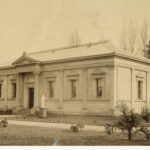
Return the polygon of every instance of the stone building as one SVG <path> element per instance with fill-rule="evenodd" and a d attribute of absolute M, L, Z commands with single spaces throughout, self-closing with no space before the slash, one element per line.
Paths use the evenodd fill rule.
<path fill-rule="evenodd" d="M 31 53 L 27 54 L 24 52 L 22 56 L 16 60 L 1 64 L 0 69 L 0 109 L 13 109 L 20 106 L 22 107 L 31 109 L 35 107 L 40 107 L 40 96 L 44 93 L 46 97 L 46 104 L 47 109 L 50 113 L 59 114 L 96 115 L 117 115 L 118 111 L 118 104 L 125 103 L 137 112 L 140 112 L 143 107 L 150 108 L 150 61 L 146 58 L 129 54 L 117 49 L 112 43 L 107 42 L 105 43 L 95 43 L 87 45 L 83 45 L 76 47 L 70 47 L 64 48 Z"/>

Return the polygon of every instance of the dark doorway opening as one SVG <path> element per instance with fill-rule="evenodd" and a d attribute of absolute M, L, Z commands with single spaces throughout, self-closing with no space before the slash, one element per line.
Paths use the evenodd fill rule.
<path fill-rule="evenodd" d="M 34 104 L 34 88 L 29 88 L 29 107 L 30 109 L 33 108 Z"/>

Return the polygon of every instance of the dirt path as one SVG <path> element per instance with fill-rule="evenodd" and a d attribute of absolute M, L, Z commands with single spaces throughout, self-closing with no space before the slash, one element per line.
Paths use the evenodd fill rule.
<path fill-rule="evenodd" d="M 24 121 L 9 120 L 8 119 L 8 124 L 18 125 L 29 126 L 45 127 L 54 128 L 65 129 L 69 129 L 71 125 L 72 124 L 57 123 L 53 123 L 39 122 Z M 83 130 L 97 131 L 101 131 L 100 132 L 105 130 L 104 127 L 105 126 L 99 126 L 89 125 L 85 125 Z"/>

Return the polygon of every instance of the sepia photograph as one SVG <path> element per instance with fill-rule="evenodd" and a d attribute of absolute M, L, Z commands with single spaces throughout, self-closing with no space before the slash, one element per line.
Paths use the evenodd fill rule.
<path fill-rule="evenodd" d="M 0 0 L 0 146 L 44 146 L 49 148 L 52 146 L 84 146 L 88 147 L 95 146 L 150 146 L 150 0 L 48 0 Z"/>

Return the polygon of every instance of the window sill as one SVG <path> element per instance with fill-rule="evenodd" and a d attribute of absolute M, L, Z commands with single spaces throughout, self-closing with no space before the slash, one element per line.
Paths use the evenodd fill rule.
<path fill-rule="evenodd" d="M 141 99 L 137 99 L 133 102 L 146 102 L 146 100 Z"/>
<path fill-rule="evenodd" d="M 111 100 L 103 99 L 91 99 L 89 100 L 86 101 L 109 101 Z"/>
<path fill-rule="evenodd" d="M 62 101 L 83 101 L 80 99 L 65 99 Z"/>
<path fill-rule="evenodd" d="M 59 101 L 59 99 L 46 99 L 45 101 L 47 102 L 48 101 Z"/>

